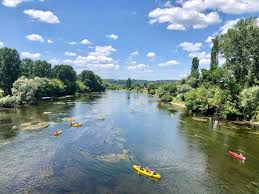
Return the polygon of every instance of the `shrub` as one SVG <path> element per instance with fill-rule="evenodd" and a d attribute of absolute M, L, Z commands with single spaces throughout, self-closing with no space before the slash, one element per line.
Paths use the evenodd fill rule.
<path fill-rule="evenodd" d="M 80 93 L 90 92 L 89 86 L 88 88 L 83 82 L 82 82 L 78 80 L 76 82 L 77 88 L 77 92 Z"/>
<path fill-rule="evenodd" d="M 16 102 L 16 100 L 17 100 L 15 96 L 11 96 L 9 95 L 0 99 L 0 107 L 7 108 L 11 108 L 15 106 Z"/>
<path fill-rule="evenodd" d="M 243 109 L 243 113 L 247 119 L 254 118 L 256 118 L 257 113 L 256 111 L 258 110 L 259 106 L 259 86 L 255 86 L 253 87 L 247 88 L 243 90 L 240 94 L 239 98 Z"/>

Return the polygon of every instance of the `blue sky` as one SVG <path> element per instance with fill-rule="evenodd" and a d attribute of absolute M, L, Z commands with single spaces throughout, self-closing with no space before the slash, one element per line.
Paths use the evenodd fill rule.
<path fill-rule="evenodd" d="M 4 46 L 18 49 L 22 58 L 29 57 L 33 59 L 43 59 L 55 64 L 71 64 L 78 73 L 84 69 L 90 69 L 105 78 L 125 79 L 129 77 L 137 79 L 146 79 L 150 80 L 161 79 L 180 79 L 189 73 L 192 57 L 196 56 L 200 58 L 201 68 L 208 68 L 210 61 L 210 38 L 217 34 L 223 34 L 241 18 L 252 16 L 259 17 L 259 0 L 178 0 L 174 1 L 152 0 L 145 1 L 133 0 L 45 0 L 0 0 L 0 27 L 0 47 Z M 225 62 L 222 57 L 221 63 Z"/>

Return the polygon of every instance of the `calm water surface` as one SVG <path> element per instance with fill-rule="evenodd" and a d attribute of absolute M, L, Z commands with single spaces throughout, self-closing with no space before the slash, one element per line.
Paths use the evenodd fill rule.
<path fill-rule="evenodd" d="M 88 97 L 45 103 L 38 106 L 31 106 L 9 110 L 0 111 L 0 193 L 142 193 L 255 193 L 259 192 L 251 182 L 259 183 L 259 136 L 253 135 L 241 128 L 223 125 L 216 126 L 212 123 L 196 121 L 182 111 L 169 111 L 159 106 L 155 99 L 144 94 L 139 94 L 123 92 L 110 92 L 94 97 Z M 158 181 L 137 175 L 132 169 L 132 164 L 140 164 L 157 169 L 162 174 L 162 180 Z M 48 122 L 49 126 L 45 129 L 29 131 L 24 129 L 25 124 L 31 122 Z M 227 153 L 228 149 L 242 151 L 247 157 L 247 162 L 240 162 L 230 157 Z M 79 128 L 73 128 L 69 126 L 68 121 L 71 117 L 75 117 L 83 126 Z M 61 137 L 53 137 L 52 132 L 56 129 L 63 129 Z M 101 121 L 100 116 L 106 119 Z"/>

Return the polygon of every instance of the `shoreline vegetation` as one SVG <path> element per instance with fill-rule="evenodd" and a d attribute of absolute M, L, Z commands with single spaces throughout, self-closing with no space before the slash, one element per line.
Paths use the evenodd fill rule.
<path fill-rule="evenodd" d="M 102 92 L 106 90 L 107 84 L 97 75 L 92 71 L 84 70 L 79 74 L 76 73 L 72 66 L 62 64 L 53 66 L 46 61 L 39 60 L 35 61 L 27 58 L 21 60 L 18 52 L 14 49 L 6 48 L 0 48 L 0 108 L 12 108 L 21 105 L 32 105 L 37 104 L 42 100 L 47 100 L 51 99 L 72 97 L 76 95 L 98 92 Z"/>
<path fill-rule="evenodd" d="M 115 79 L 112 81 L 107 80 L 109 83 L 108 88 L 112 90 L 122 89 L 126 89 L 131 91 L 142 92 L 157 96 L 161 102 L 165 102 L 178 107 L 185 108 L 192 113 L 214 118 L 215 120 L 230 121 L 241 124 L 249 124 L 258 126 L 259 122 L 259 43 L 259 27 L 256 18 L 241 19 L 235 26 L 227 31 L 227 33 L 215 36 L 212 40 L 211 57 L 210 69 L 199 69 L 199 57 L 193 57 L 192 62 L 191 73 L 186 78 L 179 81 L 149 81 L 133 80 L 129 79 L 124 81 L 120 80 L 116 83 Z"/>

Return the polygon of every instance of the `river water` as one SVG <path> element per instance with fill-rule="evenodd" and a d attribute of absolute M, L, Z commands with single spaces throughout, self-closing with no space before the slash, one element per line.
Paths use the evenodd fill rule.
<path fill-rule="evenodd" d="M 159 104 L 156 99 L 145 94 L 129 93 L 122 91 L 109 91 L 103 94 L 94 96 L 84 96 L 79 98 L 52 102 L 45 102 L 37 106 L 30 106 L 14 109 L 0 111 L 0 193 L 121 193 L 219 193 L 254 193 L 258 192 L 255 186 L 259 181 L 259 136 L 252 134 L 246 129 L 238 126 L 205 122 L 195 120 L 184 111 L 176 110 L 169 111 Z M 138 175 L 132 170 L 132 164 L 140 164 L 154 168 L 161 174 L 162 179 L 158 181 Z M 241 151 L 247 158 L 246 162 L 237 161 L 228 155 L 228 150 Z M 30 122 L 47 123 L 48 127 L 37 130 L 24 130 Z M 83 125 L 79 128 L 73 128 L 68 125 L 72 117 Z M 57 129 L 62 129 L 63 133 L 60 137 L 55 137 L 51 134 Z"/>

